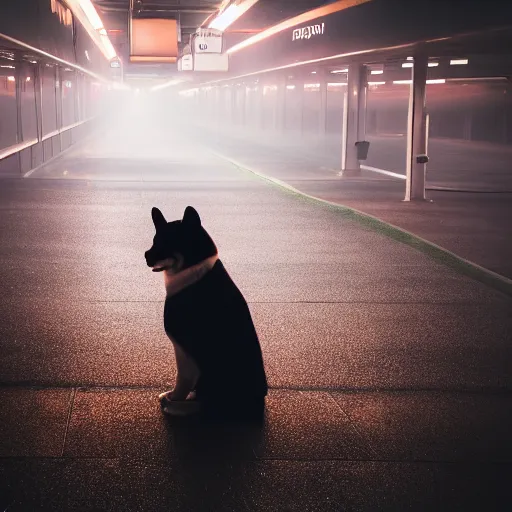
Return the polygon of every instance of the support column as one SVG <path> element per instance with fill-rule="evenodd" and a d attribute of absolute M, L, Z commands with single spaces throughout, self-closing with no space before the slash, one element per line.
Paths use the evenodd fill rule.
<path fill-rule="evenodd" d="M 236 126 L 238 123 L 238 115 L 237 92 L 237 84 L 231 83 L 228 89 L 230 96 L 230 111 L 231 109 L 230 118 L 230 122 L 232 126 Z"/>
<path fill-rule="evenodd" d="M 406 188 L 405 201 L 420 200 L 425 200 L 425 185 L 426 161 L 422 159 L 422 155 L 426 155 L 426 146 L 427 142 L 426 123 L 427 125 L 425 104 L 426 96 L 427 65 L 428 59 L 426 55 L 416 55 L 414 58 L 414 66 L 412 70 L 412 83 L 410 87 L 410 94 L 408 118 L 407 149 L 406 176 Z"/>
<path fill-rule="evenodd" d="M 62 76 L 61 70 L 59 66 L 55 66 L 55 90 L 56 110 L 57 128 L 59 131 L 63 128 L 62 121 L 62 84 L 61 80 Z M 58 152 L 60 153 L 62 150 L 62 135 L 60 132 L 58 138 L 59 143 L 59 147 Z M 52 155 L 53 153 L 53 141 L 52 143 Z"/>
<path fill-rule="evenodd" d="M 265 120 L 264 97 L 264 83 L 262 79 L 260 79 L 257 85 L 255 101 L 256 105 L 256 130 L 264 130 Z"/>
<path fill-rule="evenodd" d="M 34 84 L 35 96 L 36 112 L 37 134 L 38 141 L 42 141 L 43 135 L 43 125 L 42 90 L 42 77 L 43 69 L 41 64 L 34 65 Z"/>
<path fill-rule="evenodd" d="M 240 124 L 245 128 L 246 128 L 247 122 L 247 88 L 246 86 L 243 82 L 242 84 L 239 91 L 240 103 Z"/>
<path fill-rule="evenodd" d="M 348 81 L 347 90 L 344 97 L 343 125 L 342 134 L 342 163 L 341 168 L 343 176 L 351 176 L 360 174 L 360 163 L 357 157 L 357 149 L 355 143 L 359 140 L 364 140 L 366 109 L 366 66 L 359 64 L 351 64 L 348 68 Z"/>
<path fill-rule="evenodd" d="M 21 61 L 16 62 L 15 81 L 15 92 L 16 100 L 17 122 L 17 138 L 16 142 L 19 143 L 23 142 L 22 110 L 22 82 L 24 79 L 24 75 L 23 71 L 25 64 Z"/>
<path fill-rule="evenodd" d="M 286 124 L 286 94 L 287 78 L 285 73 L 277 77 L 277 88 L 276 111 L 276 131 L 279 133 L 284 133 Z"/>
<path fill-rule="evenodd" d="M 324 68 L 318 72 L 318 76 L 320 85 L 320 110 L 319 115 L 318 134 L 320 137 L 324 137 L 327 131 L 327 105 L 328 83 L 328 73 Z"/>

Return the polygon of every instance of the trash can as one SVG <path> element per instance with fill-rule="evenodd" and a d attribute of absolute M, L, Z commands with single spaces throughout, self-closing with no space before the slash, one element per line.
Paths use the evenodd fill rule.
<path fill-rule="evenodd" d="M 357 159 L 360 160 L 365 160 L 367 159 L 370 143 L 369 141 L 357 141 L 355 144 L 357 152 Z"/>

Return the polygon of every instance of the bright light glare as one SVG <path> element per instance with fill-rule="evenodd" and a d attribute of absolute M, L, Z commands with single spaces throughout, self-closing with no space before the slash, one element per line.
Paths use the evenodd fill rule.
<path fill-rule="evenodd" d="M 96 33 L 91 34 L 91 36 L 102 52 L 109 61 L 117 55 L 99 15 L 91 1 L 92 0 L 67 0 L 68 5 L 81 22 L 82 16 L 79 11 L 81 11 L 86 17 L 89 24 Z M 86 51 L 86 57 L 90 60 L 88 53 Z"/>
<path fill-rule="evenodd" d="M 294 85 L 288 85 L 285 87 L 289 90 L 293 90 L 297 87 Z"/>
<path fill-rule="evenodd" d="M 304 89 L 307 89 L 320 88 L 320 83 L 316 83 L 318 84 L 304 84 Z"/>
<path fill-rule="evenodd" d="M 468 59 L 454 59 L 450 60 L 450 65 L 467 65 L 469 61 Z"/>
<path fill-rule="evenodd" d="M 346 86 L 347 84 L 348 83 L 337 82 L 335 83 L 328 83 L 327 85 L 330 87 L 337 87 Z"/>
<path fill-rule="evenodd" d="M 384 85 L 387 83 L 384 81 L 370 81 L 369 80 L 368 85 L 372 86 L 379 85 Z"/>
<path fill-rule="evenodd" d="M 15 77 L 13 76 L 8 76 L 7 79 L 9 82 L 13 82 L 15 81 Z"/>
<path fill-rule="evenodd" d="M 374 75 L 380 75 L 384 73 L 384 71 L 382 70 L 371 70 L 371 74 Z"/>
<path fill-rule="evenodd" d="M 95 8 L 90 0 L 77 0 L 80 6 L 86 15 L 95 30 L 99 30 L 104 29 L 103 24 Z"/>
<path fill-rule="evenodd" d="M 26 82 L 30 82 L 31 81 L 31 77 L 26 77 Z"/>
<path fill-rule="evenodd" d="M 336 70 L 331 71 L 332 75 L 333 74 L 347 73 L 348 72 L 348 68 L 344 69 Z"/>
<path fill-rule="evenodd" d="M 447 81 L 444 79 L 432 79 L 430 80 L 426 80 L 426 84 L 443 84 Z M 401 84 L 399 85 L 406 84 L 411 84 L 414 82 L 411 80 L 396 80 L 392 82 L 394 83 L 392 84 Z"/>
<path fill-rule="evenodd" d="M 411 62 L 407 62 L 402 64 L 402 68 L 413 68 L 414 64 Z M 428 67 L 438 67 L 440 63 L 436 62 L 428 62 Z"/>
<path fill-rule="evenodd" d="M 255 4 L 259 0 L 246 0 L 241 3 L 237 4 L 231 4 L 216 17 L 212 21 L 209 25 L 209 28 L 218 30 L 223 31 L 239 18 Z"/>

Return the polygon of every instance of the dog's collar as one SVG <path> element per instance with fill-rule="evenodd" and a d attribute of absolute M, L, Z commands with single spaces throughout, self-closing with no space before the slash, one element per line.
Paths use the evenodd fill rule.
<path fill-rule="evenodd" d="M 176 274 L 174 274 L 164 269 L 164 273 L 166 292 L 167 298 L 175 295 L 184 289 L 199 281 L 201 279 L 212 269 L 218 259 L 218 255 L 214 255 L 193 266 L 186 269 Z"/>

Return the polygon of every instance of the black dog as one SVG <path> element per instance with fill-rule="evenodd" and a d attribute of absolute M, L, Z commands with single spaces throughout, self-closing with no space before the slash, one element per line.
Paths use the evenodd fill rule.
<path fill-rule="evenodd" d="M 177 367 L 177 376 L 175 388 L 159 396 L 165 413 L 182 416 L 203 412 L 224 415 L 250 414 L 262 412 L 268 388 L 260 345 L 246 301 L 218 258 L 218 251 L 213 241 L 201 224 L 200 218 L 195 209 L 188 206 L 181 221 L 167 222 L 159 209 L 152 208 L 152 217 L 156 230 L 153 245 L 145 254 L 147 264 L 155 271 L 163 271 L 167 293 L 164 310 L 164 327 L 175 348 Z"/>

